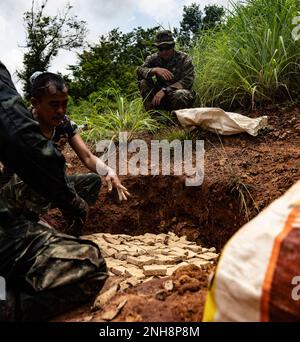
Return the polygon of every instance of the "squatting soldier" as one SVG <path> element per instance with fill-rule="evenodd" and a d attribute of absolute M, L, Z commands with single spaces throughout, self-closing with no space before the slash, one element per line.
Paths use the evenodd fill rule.
<path fill-rule="evenodd" d="M 71 186 L 73 186 L 78 195 L 82 198 L 90 205 L 94 205 L 98 197 L 101 184 L 101 176 L 105 174 L 107 183 L 118 190 L 120 200 L 126 199 L 129 194 L 127 190 L 121 183 L 119 178 L 113 169 L 107 165 L 90 151 L 80 136 L 77 125 L 66 116 L 66 112 L 68 99 L 68 90 L 65 82 L 61 76 L 48 72 L 36 72 L 31 77 L 32 88 L 31 101 L 32 105 L 31 112 L 32 118 L 38 122 L 42 133 L 47 139 L 51 140 L 58 151 L 62 152 L 67 143 L 69 144 L 86 167 L 93 172 L 89 173 L 71 175 L 67 177 Z M 0 189 L 0 193 L 6 200 L 10 210 L 16 215 L 22 214 L 32 221 L 39 221 L 40 215 L 44 214 L 55 205 L 35 191 L 17 176 L 13 175 L 9 182 Z M 72 218 L 66 217 L 68 223 L 66 227 L 65 232 L 71 235 L 80 236 L 82 226 L 73 224 Z M 3 178 L 7 181 L 7 167 L 5 167 L 2 173 Z M 0 183 L 4 183 L 0 178 Z"/>
<path fill-rule="evenodd" d="M 6 279 L 8 290 L 8 301 L 0 301 L 0 321 L 5 319 L 30 320 L 43 320 L 60 313 L 93 298 L 102 287 L 107 276 L 107 268 L 98 246 L 91 242 L 60 233 L 46 225 L 28 220 L 22 215 L 13 214 L 8 207 L 5 198 L 0 195 L 0 276 Z M 14 170 L 21 179 L 33 189 L 58 207 L 66 215 L 73 218 L 73 222 L 85 222 L 87 215 L 87 204 L 74 190 L 64 172 L 65 160 L 61 153 L 54 147 L 53 142 L 42 135 L 39 125 L 23 105 L 5 66 L 0 61 L 0 161 L 9 168 Z M 14 301 L 10 300 L 13 293 Z"/>
<path fill-rule="evenodd" d="M 158 50 L 158 52 L 146 58 L 145 63 L 137 69 L 139 88 L 144 102 L 145 110 L 161 109 L 166 110 L 174 110 L 192 107 L 195 98 L 195 94 L 192 88 L 194 80 L 194 69 L 191 58 L 187 54 L 175 50 L 175 43 L 171 31 L 161 31 L 156 36 L 154 45 Z"/>

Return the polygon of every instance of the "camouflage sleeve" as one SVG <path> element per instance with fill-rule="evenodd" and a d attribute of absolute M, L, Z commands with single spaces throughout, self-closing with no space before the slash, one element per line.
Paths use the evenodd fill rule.
<path fill-rule="evenodd" d="M 182 77 L 180 80 L 173 84 L 167 88 L 171 88 L 174 92 L 174 90 L 183 89 L 188 89 L 188 90 L 192 89 L 195 77 L 195 73 L 194 68 L 191 57 L 187 56 L 183 62 L 182 67 Z"/>
<path fill-rule="evenodd" d="M 21 99 L 13 84 L 9 73 L 3 64 L 0 61 L 0 160 L 6 166 L 13 169 L 24 182 L 31 186 L 36 191 L 54 203 L 60 208 L 75 207 L 80 201 L 77 195 L 68 182 L 64 170 L 65 160 L 61 153 L 55 149 L 53 143 L 42 136 L 40 132 L 38 124 L 30 118 L 30 114 L 21 101 Z"/>
<path fill-rule="evenodd" d="M 74 122 L 75 121 L 70 120 L 68 116 L 66 116 L 65 119 L 64 125 L 63 127 L 66 134 L 69 140 L 70 139 L 79 131 L 78 125 Z"/>
<path fill-rule="evenodd" d="M 137 68 L 137 73 L 138 79 L 146 79 L 150 77 L 150 73 L 153 67 L 154 69 L 155 65 L 156 67 L 155 62 L 156 59 L 154 55 L 152 55 L 147 57 L 143 65 Z"/>

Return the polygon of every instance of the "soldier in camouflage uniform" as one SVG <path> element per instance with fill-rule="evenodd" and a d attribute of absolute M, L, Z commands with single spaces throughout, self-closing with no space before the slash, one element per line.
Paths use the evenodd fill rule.
<path fill-rule="evenodd" d="M 9 319 L 26 320 L 44 320 L 92 299 L 101 289 L 107 277 L 107 271 L 106 264 L 97 245 L 91 242 L 60 233 L 46 225 L 28 220 L 22 215 L 15 214 L 10 210 L 4 197 L 0 194 L 0 276 L 6 279 L 9 300 L 14 293 L 14 300 L 0 301 L 0 321 Z M 86 202 L 78 196 L 66 177 L 64 169 L 65 165 L 65 160 L 63 156 L 54 146 L 52 141 L 44 137 L 41 133 L 40 127 L 23 105 L 21 99 L 12 82 L 9 74 L 4 65 L 0 61 L 0 162 L 16 172 L 19 177 L 35 191 L 57 207 L 76 224 L 81 224 L 86 220 L 88 209 Z"/>
<path fill-rule="evenodd" d="M 137 69 L 139 89 L 144 100 L 144 105 L 146 110 L 150 110 L 161 109 L 170 111 L 179 109 L 188 108 L 193 105 L 195 98 L 195 94 L 192 88 L 194 80 L 194 69 L 191 58 L 186 54 L 175 50 L 175 44 L 171 31 L 162 31 L 157 34 L 154 45 L 159 51 L 146 59 L 144 64 Z"/>
<path fill-rule="evenodd" d="M 93 173 L 81 174 L 67 176 L 70 186 L 72 186 L 79 196 L 85 200 L 90 205 L 94 205 L 98 197 L 101 184 L 101 180 L 100 176 L 103 169 L 115 187 L 122 190 L 126 200 L 127 189 L 123 187 L 118 177 L 113 170 L 106 165 L 94 155 L 90 151 L 81 138 L 78 132 L 78 126 L 65 115 L 68 98 L 67 88 L 64 80 L 58 75 L 47 72 L 37 72 L 31 77 L 32 85 L 32 107 L 31 112 L 32 118 L 39 123 L 41 130 L 45 137 L 51 140 L 58 151 L 62 152 L 67 143 L 71 146 L 83 163 Z M 40 215 L 44 214 L 55 205 L 35 191 L 17 176 L 13 175 L 10 181 L 0 190 L 0 194 L 4 197 L 11 212 L 16 215 L 23 215 L 27 218 L 33 221 L 39 221 Z M 75 227 L 69 217 L 65 217 L 69 222 L 66 228 L 65 232 L 72 235 L 81 236 L 81 227 L 77 224 Z M 4 168 L 3 176 L 7 178 L 7 168 Z M 100 165 L 100 170 L 96 167 Z"/>

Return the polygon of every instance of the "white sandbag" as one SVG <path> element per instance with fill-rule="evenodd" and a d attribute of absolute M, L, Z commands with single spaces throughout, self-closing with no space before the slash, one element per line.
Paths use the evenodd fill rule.
<path fill-rule="evenodd" d="M 210 287 L 206 301 L 204 317 L 204 321 L 222 322 L 227 321 L 253 321 L 257 322 L 282 321 L 300 321 L 300 180 L 280 198 L 273 203 L 256 217 L 237 232 L 226 245 L 219 261 L 214 279 Z"/>
<path fill-rule="evenodd" d="M 180 123 L 184 127 L 201 127 L 218 134 L 225 135 L 231 135 L 246 132 L 253 136 L 257 135 L 260 129 L 267 127 L 267 116 L 262 116 L 262 117 L 253 119 L 240 114 L 227 112 L 219 108 L 192 108 L 179 110 L 174 111 Z"/>

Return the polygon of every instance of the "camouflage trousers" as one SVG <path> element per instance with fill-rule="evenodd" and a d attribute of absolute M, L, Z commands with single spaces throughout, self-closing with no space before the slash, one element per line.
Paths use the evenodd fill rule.
<path fill-rule="evenodd" d="M 87 302 L 95 298 L 103 286 L 107 276 L 107 268 L 98 246 L 89 241 L 62 234 L 43 224 L 29 221 L 23 218 L 17 218 L 13 218 L 0 223 L 0 275 L 7 281 L 7 301 L 0 301 L 0 321 L 44 321 Z"/>
<path fill-rule="evenodd" d="M 146 110 L 152 110 L 157 109 L 171 111 L 180 109 L 189 108 L 193 106 L 195 99 L 195 95 L 194 91 L 185 89 L 181 89 L 174 91 L 169 92 L 162 100 L 160 105 L 157 107 L 153 107 L 152 101 L 156 93 L 161 90 L 162 86 L 154 82 L 153 79 L 145 80 L 144 79 L 139 81 L 139 89 L 142 97 L 144 101 L 144 106 Z"/>
<path fill-rule="evenodd" d="M 4 185 L 0 191 L 1 197 L 5 199 L 11 212 L 16 216 L 23 215 L 28 219 L 37 222 L 40 216 L 47 213 L 49 209 L 54 208 L 53 204 L 37 193 L 21 180 L 15 173 L 8 182 Z M 79 196 L 85 200 L 90 205 L 94 205 L 98 197 L 101 186 L 101 179 L 96 173 L 90 173 L 86 174 L 78 174 L 67 176 L 68 180 Z"/>
<path fill-rule="evenodd" d="M 43 321 L 93 299 L 101 289 L 107 277 L 107 268 L 98 246 L 91 242 L 60 233 L 45 224 L 26 219 L 23 215 L 32 216 L 41 214 L 51 208 L 51 204 L 31 189 L 15 175 L 14 175 L 1 191 L 1 197 L 5 202 L 5 207 L 10 209 L 10 219 L 0 219 L 0 275 L 7 280 L 8 301 L 0 301 L 0 321 L 7 320 L 32 321 Z M 68 176 L 70 181 L 80 196 L 86 200 L 89 204 L 93 204 L 97 199 L 101 184 L 101 178 L 95 174 Z"/>

